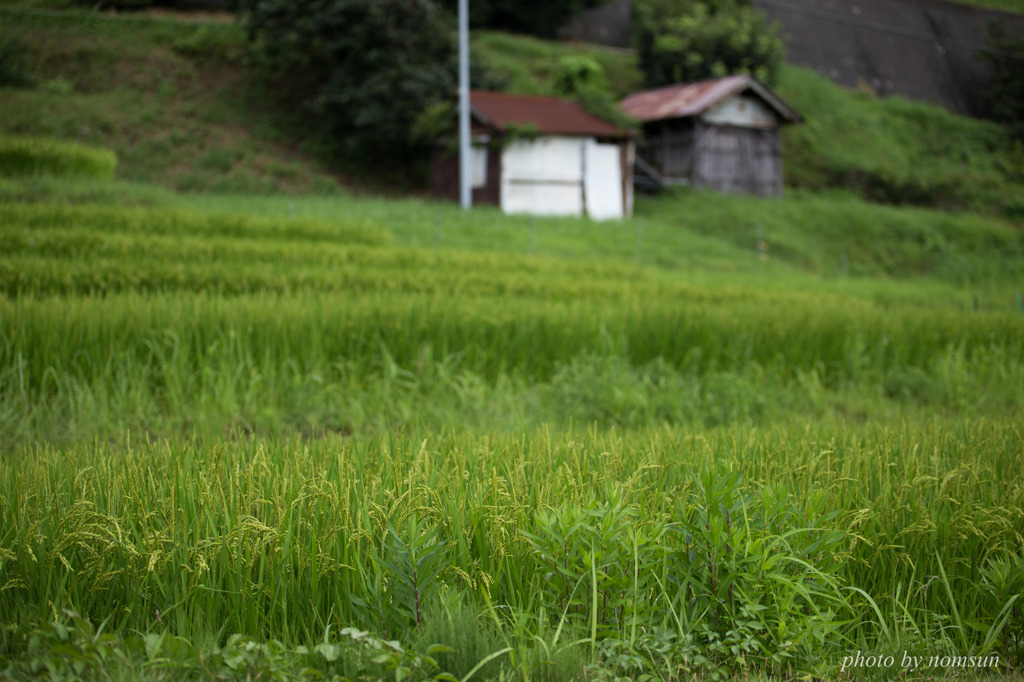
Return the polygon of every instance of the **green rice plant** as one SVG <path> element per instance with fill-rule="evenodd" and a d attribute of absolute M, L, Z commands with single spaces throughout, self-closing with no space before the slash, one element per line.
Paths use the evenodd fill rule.
<path fill-rule="evenodd" d="M 563 660 L 569 669 L 631 651 L 650 666 L 662 644 L 682 655 L 671 665 L 714 670 L 735 660 L 720 647 L 753 647 L 744 656 L 752 671 L 774 667 L 762 647 L 791 651 L 793 668 L 818 670 L 830 646 L 872 650 L 902 630 L 928 647 L 963 636 L 975 650 L 1002 639 L 1016 602 L 992 595 L 972 570 L 1019 557 L 1020 497 L 1013 473 L 1020 470 L 1020 445 L 1014 421 L 924 419 L 893 430 L 870 425 L 785 425 L 699 429 L 527 431 L 504 434 L 397 432 L 373 438 L 330 435 L 314 440 L 220 436 L 191 444 L 140 437 L 64 448 L 15 447 L 0 462 L 0 539 L 5 550 L 0 567 L 0 614 L 6 622 L 48 623 L 51 604 L 72 607 L 113 634 L 167 630 L 196 643 L 219 639 L 218 628 L 290 647 L 321 641 L 325 630 L 364 622 L 364 610 L 351 601 L 384 595 L 386 609 L 406 609 L 380 555 L 387 522 L 417 516 L 420 529 L 440 528 L 437 538 L 461 528 L 465 541 L 447 541 L 442 573 L 420 616 L 423 629 L 444 604 L 458 598 L 500 629 L 480 658 L 510 646 L 518 653 L 491 662 L 533 672 L 557 669 L 541 662 Z M 537 554 L 528 533 L 552 553 L 565 545 L 557 526 L 541 535 L 536 509 L 575 510 L 590 529 L 568 536 L 574 606 L 559 608 L 555 563 Z M 747 484 L 712 492 L 711 516 L 692 473 L 713 462 L 744 469 Z M 374 615 L 361 628 L 407 641 L 419 640 L 412 615 L 382 625 Z M 829 597 L 840 579 L 853 613 L 864 616 L 849 620 Z M 839 549 L 817 546 L 830 527 L 850 528 Z M 666 532 L 649 552 L 644 546 L 667 521 L 691 533 L 692 561 L 684 532 Z M 941 559 L 963 630 L 950 630 L 951 606 L 936 559 Z M 20 656 L 25 644 L 8 638 L 4 656 Z M 929 476 L 959 465 L 959 474 L 944 483 Z M 595 500 L 592 490 L 616 489 L 622 497 Z M 828 493 L 786 497 L 784 488 Z M 365 584 L 359 575 L 381 575 L 379 584 Z M 823 645 L 815 635 L 836 626 Z M 759 556 L 770 568 L 755 573 Z M 835 567 L 836 553 L 850 557 Z"/>
<path fill-rule="evenodd" d="M 116 156 L 108 150 L 82 145 L 77 143 L 35 138 L 0 137 L 0 176 L 12 177 L 31 177 L 47 175 L 71 178 L 85 178 L 97 180 L 109 180 L 113 178 L 117 163 Z"/>

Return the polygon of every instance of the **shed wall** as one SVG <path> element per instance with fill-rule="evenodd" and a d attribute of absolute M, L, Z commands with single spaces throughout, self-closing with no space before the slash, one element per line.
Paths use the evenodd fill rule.
<path fill-rule="evenodd" d="M 780 117 L 773 109 L 757 97 L 749 95 L 737 95 L 728 99 L 706 112 L 701 118 L 709 124 L 770 129 L 778 127 Z"/>
<path fill-rule="evenodd" d="M 783 176 L 780 138 L 777 130 L 765 130 L 708 125 L 698 122 L 697 128 L 694 171 L 691 180 L 695 187 L 706 188 L 725 193 L 750 194 L 764 197 L 781 196 L 783 188 Z"/>
<path fill-rule="evenodd" d="M 596 220 L 622 219 L 624 213 L 625 199 L 623 193 L 623 175 L 622 171 L 620 145 L 616 144 L 602 144 L 593 139 L 588 139 L 585 146 L 584 189 L 586 212 L 589 217 Z"/>
<path fill-rule="evenodd" d="M 643 158 L 666 177 L 692 179 L 695 156 L 695 133 L 694 118 L 672 119 L 649 124 L 644 128 L 648 144 L 639 152 Z"/>
<path fill-rule="evenodd" d="M 498 204 L 505 213 L 525 213 L 543 215 L 581 216 L 585 214 L 597 220 L 621 218 L 632 213 L 632 141 L 599 140 L 591 137 L 546 136 L 533 140 L 517 140 L 504 148 L 492 147 L 488 149 L 484 187 L 473 188 L 473 204 Z M 459 156 L 439 146 L 434 150 L 433 169 L 433 194 L 436 198 L 459 201 Z"/>
<path fill-rule="evenodd" d="M 502 153 L 501 174 L 501 207 L 505 213 L 530 213 L 540 215 L 558 215 L 579 216 L 583 214 L 583 179 L 585 138 L 556 136 L 546 136 L 531 140 L 517 140 L 509 144 Z"/>
<path fill-rule="evenodd" d="M 434 149 L 432 168 L 433 195 L 435 198 L 456 201 L 460 200 L 460 171 L 458 154 L 450 152 L 445 147 L 439 146 Z M 472 189 L 472 200 L 474 204 L 484 204 L 501 205 L 501 150 L 488 147 L 486 167 L 486 185 Z"/>

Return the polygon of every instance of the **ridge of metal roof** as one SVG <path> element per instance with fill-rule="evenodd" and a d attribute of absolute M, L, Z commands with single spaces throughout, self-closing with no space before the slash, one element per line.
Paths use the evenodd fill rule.
<path fill-rule="evenodd" d="M 798 123 L 803 121 L 802 116 L 766 85 L 748 74 L 730 76 L 672 85 L 635 93 L 621 100 L 620 105 L 626 113 L 643 122 L 655 121 L 673 118 L 682 118 L 700 115 L 729 98 L 750 90 L 767 103 L 780 117 L 784 123 Z"/>
<path fill-rule="evenodd" d="M 470 98 L 472 112 L 480 121 L 501 131 L 506 131 L 512 126 L 535 125 L 539 134 L 555 134 L 610 137 L 629 137 L 633 133 L 618 128 L 612 123 L 589 113 L 578 103 L 565 99 L 532 95 L 523 95 L 477 90 L 471 90 Z"/>

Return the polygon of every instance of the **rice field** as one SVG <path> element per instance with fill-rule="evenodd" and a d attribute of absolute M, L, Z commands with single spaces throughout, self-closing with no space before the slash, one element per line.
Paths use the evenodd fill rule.
<path fill-rule="evenodd" d="M 1019 235 L 990 224 L 973 230 L 951 219 L 928 234 L 943 250 L 914 252 L 919 213 L 896 211 L 875 253 L 934 257 L 928 277 L 823 276 L 781 255 L 765 263 L 728 231 L 679 231 L 666 205 L 650 207 L 640 254 L 634 248 L 637 225 L 507 219 L 483 211 L 480 224 L 416 202 L 275 202 L 245 211 L 224 200 L 201 198 L 152 207 L 57 201 L 7 201 L 0 210 L 0 676 L 12 679 L 485 679 L 494 680 L 1019 678 L 1024 647 L 1024 317 L 1014 303 Z M 673 238 L 704 246 L 687 266 L 667 252 Z M 709 212 L 707 198 L 695 197 L 689 208 Z M 814 249 L 789 233 L 793 249 Z M 807 199 L 806 210 L 832 210 Z M 446 244 L 432 240 L 440 223 Z"/>

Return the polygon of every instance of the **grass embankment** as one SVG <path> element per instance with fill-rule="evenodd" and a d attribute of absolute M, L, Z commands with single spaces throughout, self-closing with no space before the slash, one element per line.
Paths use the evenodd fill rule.
<path fill-rule="evenodd" d="M 301 153 L 301 138 L 284 136 L 280 131 L 295 114 L 278 106 L 261 85 L 248 76 L 244 64 L 244 30 L 236 23 L 180 21 L 169 17 L 123 14 L 114 16 L 82 10 L 57 12 L 0 7 L 0 43 L 24 54 L 24 64 L 33 87 L 0 90 L 4 113 L 0 132 L 16 135 L 59 138 L 112 148 L 119 158 L 118 178 L 193 191 L 264 192 L 272 191 L 329 192 L 338 190 L 338 182 L 322 169 L 309 163 L 310 153 Z"/>

